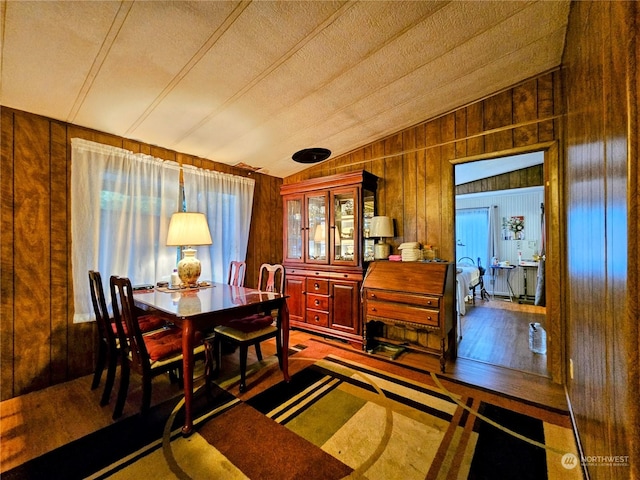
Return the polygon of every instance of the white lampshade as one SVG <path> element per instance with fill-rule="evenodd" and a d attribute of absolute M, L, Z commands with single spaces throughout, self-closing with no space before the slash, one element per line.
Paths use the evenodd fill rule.
<path fill-rule="evenodd" d="M 325 232 L 325 228 L 324 224 L 319 224 L 321 225 L 317 225 L 314 234 L 314 241 L 320 243 L 326 241 Z M 334 227 L 334 245 L 340 245 L 341 241 L 340 234 L 338 226 Z"/>
<path fill-rule="evenodd" d="M 204 214 L 195 212 L 178 212 L 173 214 L 170 221 L 166 244 L 169 246 L 182 246 L 211 245 L 212 241 L 206 217 Z M 182 251 L 183 257 L 177 265 L 178 274 L 183 284 L 189 286 L 197 285 L 197 281 L 201 272 L 201 262 L 195 257 L 196 249 L 186 248 Z"/>
<path fill-rule="evenodd" d="M 167 240 L 166 242 L 167 246 L 182 246 L 211 245 L 212 241 L 206 217 L 203 213 L 191 212 L 177 212 L 172 215 L 169 226 Z"/>
<path fill-rule="evenodd" d="M 368 234 L 372 237 L 393 237 L 394 235 L 393 221 L 390 217 L 386 216 L 374 216 L 371 220 L 370 233 Z"/>

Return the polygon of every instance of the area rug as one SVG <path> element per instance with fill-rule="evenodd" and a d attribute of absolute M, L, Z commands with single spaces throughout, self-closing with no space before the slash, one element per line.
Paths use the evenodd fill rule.
<path fill-rule="evenodd" d="M 569 418 L 565 413 L 522 402 L 416 369 L 412 369 L 351 350 L 311 341 L 298 347 L 290 362 L 291 382 L 283 382 L 275 359 L 269 359 L 250 374 L 249 391 L 241 395 L 237 390 L 237 377 L 224 378 L 213 393 L 198 392 L 196 432 L 185 439 L 180 433 L 181 403 L 158 407 L 152 416 L 165 419 L 164 424 L 146 419 L 146 427 L 134 418 L 127 427 L 118 421 L 120 441 L 116 438 L 99 448 L 100 438 L 82 439 L 70 450 L 59 449 L 9 472 L 4 478 L 50 478 L 253 479 L 260 480 L 279 479 L 326 480 L 348 478 L 381 479 L 531 479 L 582 478 Z M 82 468 L 64 467 L 63 457 L 71 464 L 84 460 Z M 38 466 L 48 465 L 47 476 L 39 477 Z M 106 439 L 102 430 L 93 435 Z M 118 443 L 131 443 L 123 449 Z"/>

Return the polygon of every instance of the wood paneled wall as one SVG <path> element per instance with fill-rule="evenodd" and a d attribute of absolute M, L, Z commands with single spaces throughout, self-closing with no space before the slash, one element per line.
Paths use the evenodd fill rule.
<path fill-rule="evenodd" d="M 585 456 L 594 458 L 587 465 L 591 479 L 621 479 L 640 478 L 640 440 L 639 299 L 639 259 L 638 96 L 640 89 L 638 74 L 639 48 L 637 34 L 640 24 L 638 2 L 573 2 L 563 61 L 564 66 L 567 109 L 566 124 L 566 176 L 567 244 L 565 293 L 567 297 L 567 355 L 573 362 L 574 378 L 566 381 Z M 628 456 L 629 466 L 610 467 L 594 457 L 604 455 Z"/>
<path fill-rule="evenodd" d="M 284 179 L 285 185 L 305 179 L 349 171 L 364 169 L 379 177 L 377 196 L 377 215 L 389 215 L 395 220 L 396 237 L 388 240 L 395 248 L 401 243 L 415 241 L 436 246 L 440 258 L 453 260 L 455 255 L 455 206 L 454 164 L 461 162 L 501 157 L 538 150 L 545 150 L 546 211 L 548 220 L 547 271 L 547 329 L 549 334 L 548 369 L 555 382 L 562 382 L 564 371 L 563 324 L 561 316 L 560 278 L 562 240 L 559 231 L 563 222 L 559 194 L 561 179 L 558 146 L 560 137 L 561 93 L 559 71 L 553 71 L 524 82 L 511 88 L 442 116 L 406 129 L 344 155 L 339 156 Z"/>
<path fill-rule="evenodd" d="M 455 191 L 456 195 L 504 190 L 523 188 L 544 185 L 544 170 L 543 165 L 536 165 L 530 167 L 466 183 L 462 184 L 456 186 Z"/>
<path fill-rule="evenodd" d="M 70 221 L 70 138 L 77 137 L 208 169 L 245 176 L 250 175 L 247 171 L 162 148 L 91 130 L 3 107 L 0 113 L 1 127 L 1 183 L 0 248 L 1 254 L 0 303 L 0 393 L 3 400 L 90 373 L 94 364 L 96 336 L 94 323 L 76 324 L 72 323 L 73 309 Z M 281 212 L 282 206 L 279 191 L 283 180 L 252 172 L 256 183 L 250 236 L 247 257 L 247 286 L 256 286 L 258 266 L 264 262 L 274 263 L 282 261 L 282 215 L 265 215 L 265 212 Z M 79 275 L 86 276 L 86 272 L 73 272 Z"/>

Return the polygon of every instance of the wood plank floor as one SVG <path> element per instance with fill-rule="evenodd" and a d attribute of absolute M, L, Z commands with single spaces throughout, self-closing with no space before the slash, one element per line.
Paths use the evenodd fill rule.
<path fill-rule="evenodd" d="M 458 356 L 464 358 L 483 362 L 544 376 L 548 376 L 546 355 L 535 354 L 530 351 L 528 343 L 529 335 L 529 324 L 539 322 L 545 328 L 546 316 L 545 307 L 506 301 L 497 297 L 488 301 L 476 299 L 475 305 L 468 304 L 466 314 L 460 317 L 461 323 L 461 338 L 458 345 Z"/>
<path fill-rule="evenodd" d="M 91 375 L 5 401 L 0 403 L 0 473 L 56 448 L 114 423 L 111 418 L 116 392 L 114 388 L 109 406 L 101 407 L 99 403 L 102 389 L 90 390 Z M 563 410 L 568 409 L 563 386 L 555 384 L 545 377 L 490 365 L 480 362 L 459 358 L 456 362 L 447 364 L 447 372 L 442 375 L 518 398 Z M 439 373 L 439 361 L 435 356 L 414 352 L 405 352 L 395 362 Z M 178 385 L 170 383 L 167 377 L 163 376 L 153 380 L 152 406 L 182 393 Z M 137 413 L 141 395 L 141 385 L 136 375 L 131 377 L 131 384 L 123 418 Z M 238 353 L 223 357 L 223 374 L 235 373 L 238 368 Z M 313 335 L 300 331 L 291 331 L 290 345 L 303 344 Z M 275 345 L 271 342 L 265 342 L 262 347 L 263 355 L 267 356 L 275 354 Z M 343 343 L 328 339 L 322 339 L 345 348 L 353 348 Z M 249 362 L 256 361 L 251 352 Z M 195 384 L 202 384 L 201 378 Z"/>

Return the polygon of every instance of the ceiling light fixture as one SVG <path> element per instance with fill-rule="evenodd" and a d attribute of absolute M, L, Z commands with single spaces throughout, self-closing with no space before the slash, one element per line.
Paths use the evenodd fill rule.
<path fill-rule="evenodd" d="M 295 162 L 309 164 L 313 163 L 317 163 L 327 159 L 331 155 L 331 151 L 327 149 L 323 148 L 307 148 L 299 151 L 293 154 L 292 158 Z"/>

